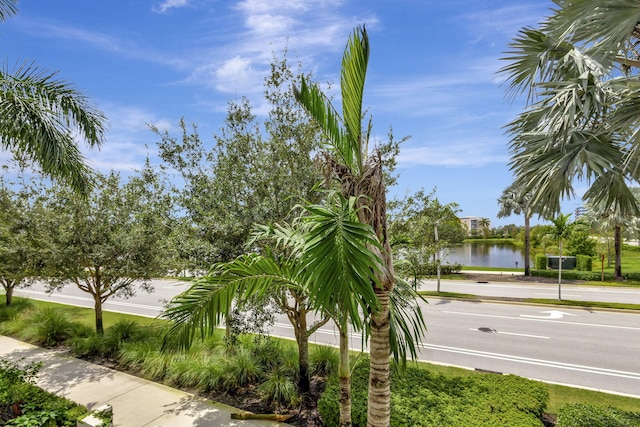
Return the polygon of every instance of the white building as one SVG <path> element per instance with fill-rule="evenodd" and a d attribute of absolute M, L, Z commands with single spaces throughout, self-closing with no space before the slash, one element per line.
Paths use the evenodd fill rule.
<path fill-rule="evenodd" d="M 489 218 L 475 217 L 463 217 L 459 219 L 467 229 L 469 235 L 477 235 L 482 234 L 483 227 L 482 225 L 485 220 L 486 222 L 486 228 L 491 229 L 491 224 Z"/>

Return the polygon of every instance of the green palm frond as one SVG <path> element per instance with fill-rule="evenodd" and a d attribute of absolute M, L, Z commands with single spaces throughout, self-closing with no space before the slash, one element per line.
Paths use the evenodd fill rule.
<path fill-rule="evenodd" d="M 305 219 L 307 225 L 304 266 L 309 278 L 308 283 L 317 308 L 330 311 L 339 305 L 352 321 L 355 328 L 362 329 L 364 322 L 361 315 L 369 310 L 377 311 L 379 304 L 373 288 L 378 282 L 377 275 L 380 271 L 382 263 L 379 254 L 380 245 L 371 226 L 358 221 L 356 214 L 356 198 L 347 199 L 337 194 L 328 206 L 313 205 L 306 208 L 309 214 Z"/>
<path fill-rule="evenodd" d="M 348 41 L 343 55 L 341 71 L 341 89 L 343 108 L 343 115 L 347 138 L 344 142 L 349 144 L 340 150 L 353 153 L 351 157 L 355 162 L 356 167 L 351 170 L 362 171 L 367 150 L 365 137 L 362 133 L 363 94 L 369 55 L 369 42 L 366 30 L 363 26 L 355 29 Z M 354 164 L 350 161 L 349 166 Z"/>
<path fill-rule="evenodd" d="M 390 296 L 390 344 L 394 359 L 400 368 L 406 367 L 407 351 L 413 360 L 417 359 L 417 350 L 420 346 L 423 338 L 428 330 L 419 304 L 421 302 L 427 304 L 427 301 L 419 294 L 415 290 L 409 283 L 401 279 L 397 279 Z"/>
<path fill-rule="evenodd" d="M 12 71 L 4 68 L 0 71 L 0 116 L 5 124 L 0 129 L 0 144 L 3 149 L 9 149 L 27 157 L 39 164 L 45 173 L 68 182 L 77 190 L 85 194 L 91 185 L 90 170 L 74 139 L 74 133 L 84 138 L 89 146 L 98 146 L 102 144 L 104 131 L 103 123 L 104 115 L 90 106 L 86 98 L 65 82 L 57 78 L 57 73 L 40 69 L 32 64 L 22 64 Z"/>
<path fill-rule="evenodd" d="M 9 17 L 16 14 L 18 10 L 17 5 L 17 0 L 0 0 L 0 22 L 4 21 Z"/>
<path fill-rule="evenodd" d="M 353 163 L 351 152 L 343 152 L 339 148 L 345 145 L 345 141 L 347 137 L 343 128 L 341 118 L 327 97 L 322 92 L 316 84 L 308 84 L 306 79 L 302 78 L 300 88 L 298 88 L 294 85 L 292 86 L 294 95 L 296 99 L 319 125 L 327 138 L 329 143 L 338 151 L 343 160 L 349 164 Z"/>
<path fill-rule="evenodd" d="M 203 336 L 209 336 L 218 328 L 233 306 L 234 301 L 241 305 L 250 298 L 263 296 L 273 291 L 276 286 L 294 288 L 298 290 L 305 288 L 305 283 L 297 280 L 303 278 L 296 264 L 266 256 L 252 254 L 242 256 L 231 262 L 215 264 L 207 275 L 200 279 L 186 291 L 174 298 L 161 316 L 174 322 L 165 338 L 165 346 L 174 340 L 182 348 L 188 348 L 198 332 Z"/>

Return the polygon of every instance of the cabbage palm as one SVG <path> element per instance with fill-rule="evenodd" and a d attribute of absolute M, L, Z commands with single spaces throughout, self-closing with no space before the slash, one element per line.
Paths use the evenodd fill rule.
<path fill-rule="evenodd" d="M 531 195 L 531 204 L 547 217 L 559 212 L 561 198 L 574 196 L 573 179 L 584 179 L 594 184 L 603 176 L 615 174 L 617 182 L 638 179 L 640 171 L 636 166 L 640 157 L 640 117 L 637 112 L 640 105 L 639 56 L 636 48 L 640 31 L 640 5 L 626 0 L 578 0 L 557 2 L 558 6 L 537 28 L 523 28 L 513 40 L 505 59 L 510 63 L 500 71 L 507 76 L 508 91 L 511 96 L 527 93 L 528 108 L 506 127 L 511 136 L 512 169 L 516 176 L 515 184 Z M 604 185 L 591 185 L 590 191 L 583 198 L 588 201 L 600 200 L 607 206 L 618 205 L 622 215 L 638 213 L 638 208 L 626 191 L 610 191 Z"/>
<path fill-rule="evenodd" d="M 336 110 L 330 101 L 322 92 L 317 85 L 313 85 L 302 79 L 300 87 L 293 87 L 296 98 L 320 126 L 327 139 L 327 145 L 322 155 L 327 179 L 336 179 L 345 197 L 355 197 L 367 208 L 358 210 L 359 221 L 372 226 L 381 245 L 381 249 L 373 248 L 382 260 L 382 265 L 370 285 L 378 299 L 377 309 L 371 312 L 369 329 L 371 334 L 370 351 L 370 375 L 368 389 L 368 410 L 367 421 L 369 426 L 388 426 L 390 422 L 390 316 L 389 311 L 390 297 L 395 281 L 392 255 L 386 221 L 386 190 L 381 153 L 377 150 L 370 154 L 368 148 L 371 121 L 363 130 L 363 93 L 370 48 L 366 28 L 362 26 L 355 29 L 349 38 L 342 59 L 340 83 L 342 102 L 342 117 Z"/>
<path fill-rule="evenodd" d="M 92 147 L 101 145 L 104 131 L 103 123 L 105 119 L 102 113 L 90 106 L 85 96 L 64 81 L 59 79 L 56 72 L 50 72 L 39 68 L 33 64 L 24 63 L 11 70 L 4 66 L 0 70 L 0 147 L 5 150 L 9 150 L 15 155 L 32 161 L 39 165 L 45 174 L 68 183 L 76 190 L 87 195 L 91 182 L 91 172 L 73 136 L 78 135 Z M 0 22 L 16 12 L 16 1 L 8 0 L 0 0 Z"/>
<path fill-rule="evenodd" d="M 504 190 L 498 201 L 500 209 L 497 215 L 498 219 L 510 216 L 511 214 L 524 215 L 524 276 L 530 276 L 530 219 L 533 214 L 529 195 L 523 192 L 521 188 L 512 185 Z"/>

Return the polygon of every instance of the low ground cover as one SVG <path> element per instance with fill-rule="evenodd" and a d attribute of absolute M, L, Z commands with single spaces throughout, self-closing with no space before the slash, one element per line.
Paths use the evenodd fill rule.
<path fill-rule="evenodd" d="M 76 427 L 76 421 L 88 412 L 86 408 L 68 400 L 56 396 L 41 389 L 35 385 L 34 381 L 41 366 L 37 364 L 30 364 L 26 366 L 21 366 L 17 363 L 0 360 L 0 426 L 28 427 L 35 426 Z"/>

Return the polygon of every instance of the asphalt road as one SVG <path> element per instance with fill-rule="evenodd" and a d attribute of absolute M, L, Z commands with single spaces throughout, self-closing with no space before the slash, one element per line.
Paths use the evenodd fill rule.
<path fill-rule="evenodd" d="M 640 397 L 640 367 L 637 363 L 640 357 L 640 314 L 584 309 L 572 309 L 515 304 L 476 302 L 431 298 L 423 310 L 429 331 L 420 352 L 420 359 L 431 362 L 504 373 L 510 373 L 545 381 Z M 188 287 L 185 282 L 163 280 L 154 282 L 155 292 L 151 294 L 142 293 L 128 300 L 115 299 L 105 303 L 105 309 L 154 317 L 158 315 L 167 300 Z M 514 292 L 519 293 L 544 292 L 548 285 L 483 284 L 443 281 L 441 290 L 472 293 L 458 289 L 470 285 L 476 294 L 483 292 Z M 94 304 L 87 295 L 70 286 L 61 294 L 45 295 L 42 287 L 16 291 L 16 295 L 90 307 Z M 337 345 L 337 335 L 331 326 L 327 325 L 311 337 L 313 342 Z M 280 336 L 292 337 L 293 330 L 283 316 L 274 327 L 273 334 Z M 615 299 L 626 299 L 630 290 L 619 289 L 620 293 L 608 292 Z M 352 348 L 359 348 L 361 341 L 359 335 L 352 335 Z M 567 287 L 568 292 L 583 293 L 583 288 Z"/>
<path fill-rule="evenodd" d="M 481 282 L 468 280 L 442 280 L 440 288 L 441 292 L 452 292 L 486 296 L 510 297 L 515 298 L 533 298 L 556 299 L 558 295 L 558 285 L 533 282 L 508 282 L 501 280 L 506 276 L 496 275 L 485 275 Z M 636 288 L 603 286 L 583 286 L 564 283 L 561 286 L 563 300 L 594 301 L 640 304 L 640 289 Z M 437 280 L 422 280 L 419 290 L 432 291 L 437 291 Z"/>

